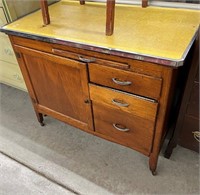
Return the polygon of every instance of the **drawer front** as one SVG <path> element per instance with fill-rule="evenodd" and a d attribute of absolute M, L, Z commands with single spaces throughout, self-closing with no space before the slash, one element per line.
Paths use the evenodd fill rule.
<path fill-rule="evenodd" d="M 0 82 L 4 83 L 17 88 L 24 90 L 26 90 L 26 88 L 21 72 L 19 68 L 19 66 L 2 61 L 0 61 Z"/>
<path fill-rule="evenodd" d="M 134 149 L 148 156 L 150 154 L 151 150 L 152 142 L 153 138 L 154 122 L 152 121 L 147 120 L 143 118 L 131 115 L 119 110 L 94 102 L 93 103 L 93 108 L 94 120 L 95 130 L 97 134 L 101 134 L 104 137 L 109 140 L 120 144 Z"/>
<path fill-rule="evenodd" d="M 0 27 L 6 24 L 7 23 L 6 18 L 3 11 L 3 8 L 0 8 Z"/>
<path fill-rule="evenodd" d="M 160 96 L 162 83 L 162 79 L 137 73 L 121 70 L 116 68 L 108 67 L 93 63 L 89 64 L 89 72 L 90 82 L 105 86 L 111 87 L 117 89 L 127 92 L 140 95 L 151 98 L 156 99 L 158 99 Z"/>
<path fill-rule="evenodd" d="M 1 44 L 0 51 L 0 60 L 1 60 L 12 63 L 16 64 L 18 67 L 17 63 L 18 64 L 13 50 L 9 39 L 8 36 L 4 35 L 6 36 L 0 36 L 0 46 Z"/>
<path fill-rule="evenodd" d="M 104 87 L 97 86 L 92 84 L 90 84 L 90 97 L 92 101 L 93 102 L 97 102 L 108 107 L 110 107 L 117 110 L 122 111 L 125 113 L 136 116 L 144 118 L 150 121 L 155 121 L 156 116 L 157 112 L 158 103 L 148 100 L 145 99 L 138 96 L 133 95 Z"/>

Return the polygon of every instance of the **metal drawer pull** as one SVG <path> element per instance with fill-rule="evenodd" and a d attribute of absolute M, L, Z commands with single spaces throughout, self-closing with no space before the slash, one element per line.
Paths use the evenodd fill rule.
<path fill-rule="evenodd" d="M 193 132 L 192 132 L 195 139 L 197 141 L 200 143 L 200 132 L 199 131 L 195 131 Z"/>
<path fill-rule="evenodd" d="M 130 131 L 129 130 L 129 128 L 123 127 L 125 128 L 118 127 L 122 125 L 117 124 L 113 124 L 113 127 L 118 130 L 124 132 Z"/>
<path fill-rule="evenodd" d="M 120 100 L 112 99 L 112 103 L 113 103 L 118 106 L 123 107 L 128 107 L 130 105 L 127 103 L 120 102 Z"/>
<path fill-rule="evenodd" d="M 81 56 L 78 56 L 80 61 L 87 63 L 95 62 L 97 60 L 94 58 L 88 59 Z"/>
<path fill-rule="evenodd" d="M 129 81 L 121 81 L 116 78 L 112 78 L 112 81 L 117 84 L 120 85 L 125 86 L 130 85 L 133 83 Z"/>

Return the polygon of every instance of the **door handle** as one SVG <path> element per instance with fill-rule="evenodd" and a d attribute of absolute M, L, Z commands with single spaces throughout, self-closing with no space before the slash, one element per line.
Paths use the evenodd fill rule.
<path fill-rule="evenodd" d="M 95 62 L 97 60 L 94 58 L 89 58 L 91 59 L 80 56 L 78 56 L 80 61 L 87 63 Z"/>

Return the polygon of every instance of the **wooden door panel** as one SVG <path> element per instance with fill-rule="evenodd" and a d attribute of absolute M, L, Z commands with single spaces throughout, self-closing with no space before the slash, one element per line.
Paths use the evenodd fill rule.
<path fill-rule="evenodd" d="M 73 60 L 45 53 L 30 49 L 16 46 L 18 50 L 20 50 L 25 65 L 36 97 L 37 104 L 41 105 L 60 114 L 65 115 L 78 121 L 84 123 L 88 125 L 88 129 L 92 129 L 92 125 L 91 108 L 90 104 L 86 104 L 85 101 L 89 99 L 88 86 L 88 81 L 86 69 L 86 64 Z"/>

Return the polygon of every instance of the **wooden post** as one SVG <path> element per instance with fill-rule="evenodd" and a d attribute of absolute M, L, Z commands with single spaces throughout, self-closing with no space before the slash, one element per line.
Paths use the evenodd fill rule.
<path fill-rule="evenodd" d="M 148 0 L 142 0 L 142 7 L 144 8 L 148 6 Z"/>
<path fill-rule="evenodd" d="M 114 21 L 115 5 L 115 0 L 107 0 L 106 13 L 106 35 L 109 36 L 113 34 L 114 26 Z"/>
<path fill-rule="evenodd" d="M 50 19 L 49 15 L 48 6 L 47 0 L 40 0 L 41 9 L 43 18 L 44 25 L 46 25 L 50 24 Z"/>
<path fill-rule="evenodd" d="M 83 5 L 85 4 L 85 0 L 80 0 L 80 4 Z"/>

